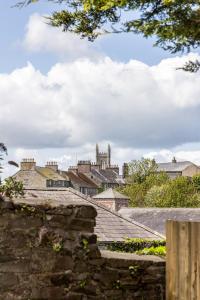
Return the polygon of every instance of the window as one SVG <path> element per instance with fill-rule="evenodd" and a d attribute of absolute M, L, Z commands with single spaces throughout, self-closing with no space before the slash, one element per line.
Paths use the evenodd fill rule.
<path fill-rule="evenodd" d="M 46 186 L 49 187 L 64 187 L 66 188 L 70 186 L 70 182 L 69 182 L 65 180 L 56 180 L 58 181 L 54 180 L 47 180 L 46 182 Z"/>

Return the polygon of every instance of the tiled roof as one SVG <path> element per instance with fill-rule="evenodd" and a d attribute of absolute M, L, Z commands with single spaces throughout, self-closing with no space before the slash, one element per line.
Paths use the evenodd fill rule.
<path fill-rule="evenodd" d="M 95 203 L 91 198 L 87 197 L 75 190 L 71 188 L 66 189 L 58 190 L 53 189 L 51 190 L 26 190 L 24 198 L 18 198 L 13 201 L 17 202 L 36 203 L 41 203 L 46 202 L 50 205 L 56 206 L 60 205 L 77 204 L 91 205 L 95 207 L 97 211 L 97 215 L 96 222 L 95 233 L 97 234 L 99 242 L 123 241 L 126 237 L 135 238 L 140 238 L 159 239 L 163 237 L 156 232 L 147 227 L 136 222 L 128 220 L 113 212 L 101 205 Z"/>
<path fill-rule="evenodd" d="M 67 178 L 65 178 L 62 176 L 57 172 L 50 168 L 44 167 L 36 167 L 36 171 L 40 174 L 48 179 L 57 180 L 67 180 Z"/>
<path fill-rule="evenodd" d="M 153 229 L 162 234 L 165 234 L 165 226 L 166 220 L 192 221 L 200 221 L 200 208 L 121 208 L 119 212 L 119 214 L 126 218 L 129 218 Z"/>
<path fill-rule="evenodd" d="M 173 163 L 175 162 L 163 163 L 158 163 L 158 171 L 171 172 L 181 172 L 187 168 L 188 166 L 195 165 L 192 162 L 188 161 L 182 161 L 184 162 L 179 162 Z"/>
<path fill-rule="evenodd" d="M 94 196 L 93 195 L 93 199 L 129 199 L 129 197 L 125 196 L 127 195 L 122 194 L 117 191 L 112 189 L 113 188 L 110 188 L 106 190 L 101 193 Z"/>

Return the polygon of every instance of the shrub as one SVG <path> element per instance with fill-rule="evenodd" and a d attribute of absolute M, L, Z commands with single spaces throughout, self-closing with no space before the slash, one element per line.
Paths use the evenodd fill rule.
<path fill-rule="evenodd" d="M 162 256 L 166 256 L 166 246 L 162 246 L 154 247 L 153 246 L 149 248 L 145 248 L 137 251 L 134 253 L 141 255 L 151 255 Z"/>
<path fill-rule="evenodd" d="M 108 250 L 121 252 L 134 253 L 145 248 L 149 248 L 153 247 L 164 246 L 166 245 L 166 241 L 164 240 L 154 240 L 135 238 L 128 238 L 123 242 L 113 242 L 109 245 L 107 247 Z"/>

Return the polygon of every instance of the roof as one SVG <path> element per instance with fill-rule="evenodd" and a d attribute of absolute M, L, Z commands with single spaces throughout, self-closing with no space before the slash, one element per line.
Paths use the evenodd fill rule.
<path fill-rule="evenodd" d="M 50 205 L 54 206 L 74 204 L 80 205 L 81 204 L 86 205 L 90 205 L 94 206 L 97 211 L 96 226 L 94 231 L 97 235 L 100 242 L 123 241 L 126 237 L 135 238 L 161 239 L 163 236 L 156 232 L 145 226 L 134 221 L 128 220 L 113 212 L 101 205 L 97 203 L 90 198 L 85 196 L 79 192 L 71 188 L 61 189 L 57 190 L 53 189 L 43 190 L 26 190 L 23 198 L 17 198 L 13 201 L 34 204 L 38 204 L 46 202 Z"/>
<path fill-rule="evenodd" d="M 127 195 L 122 194 L 117 191 L 112 189 L 113 188 L 110 188 L 106 190 L 101 193 L 94 196 L 93 195 L 93 199 L 129 199 L 129 197 L 125 196 Z"/>
<path fill-rule="evenodd" d="M 195 165 L 192 162 L 188 161 L 184 161 L 182 162 L 178 162 L 174 163 L 176 162 L 162 163 L 158 163 L 158 171 L 171 172 L 181 172 L 187 168 L 188 166 Z"/>
<path fill-rule="evenodd" d="M 86 176 L 84 175 L 86 174 L 80 173 L 76 174 L 78 173 L 71 171 L 69 171 L 65 172 L 72 182 L 73 185 L 73 181 L 76 185 L 77 183 L 80 187 L 97 188 L 98 188 L 98 186 L 95 182 L 91 180 Z"/>
<path fill-rule="evenodd" d="M 136 221 L 150 227 L 151 228 L 162 234 L 165 234 L 165 224 L 167 220 L 189 221 L 200 221 L 200 208 L 121 208 L 119 212 L 119 214 L 126 218 Z"/>
<path fill-rule="evenodd" d="M 115 171 L 111 169 L 103 169 L 99 170 L 93 169 L 91 171 L 92 175 L 93 175 L 98 178 L 101 182 L 106 183 L 110 183 L 123 184 L 124 182 L 123 178 Z"/>
<path fill-rule="evenodd" d="M 37 166 L 35 170 L 40 174 L 48 179 L 57 180 L 70 180 L 67 178 L 65 178 L 59 174 L 59 173 L 52 169 L 47 167 L 39 167 Z"/>

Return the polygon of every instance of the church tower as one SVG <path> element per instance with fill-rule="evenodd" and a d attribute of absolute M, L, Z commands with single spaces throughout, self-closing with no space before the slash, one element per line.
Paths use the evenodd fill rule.
<path fill-rule="evenodd" d="M 99 147 L 97 143 L 96 145 L 96 164 L 101 166 L 99 167 L 102 169 L 106 169 L 106 168 L 111 166 L 111 148 L 109 144 L 108 145 L 108 151 L 106 152 L 101 152 L 99 151 Z"/>

